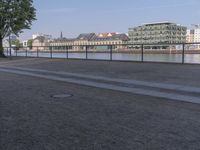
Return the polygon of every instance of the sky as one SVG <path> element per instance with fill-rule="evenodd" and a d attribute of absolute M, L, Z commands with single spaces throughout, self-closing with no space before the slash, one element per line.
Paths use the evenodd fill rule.
<path fill-rule="evenodd" d="M 40 33 L 49 34 L 56 38 L 60 36 L 60 32 L 62 31 L 64 37 L 71 38 L 78 36 L 78 34 L 82 33 L 97 32 L 95 33 L 108 32 L 112 32 L 127 33 L 129 27 L 132 27 L 147 23 L 164 21 L 168 21 L 190 27 L 191 24 L 200 24 L 200 0 L 34 0 L 34 5 L 37 11 L 37 20 L 33 24 L 31 30 L 26 30 L 20 35 L 20 39 L 24 40 L 27 39 L 31 39 L 33 33 Z"/>

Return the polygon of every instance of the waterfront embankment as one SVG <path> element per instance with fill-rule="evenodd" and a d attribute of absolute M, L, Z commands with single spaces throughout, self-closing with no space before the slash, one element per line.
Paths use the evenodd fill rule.
<path fill-rule="evenodd" d="M 1 145 L 2 150 L 17 149 L 15 148 L 26 149 L 81 149 L 85 150 L 92 149 L 116 150 L 129 149 L 163 149 L 163 148 L 180 150 L 199 149 L 200 133 L 200 113 L 200 84 L 199 79 L 200 69 L 200 65 L 192 65 L 153 63 L 120 62 L 85 60 L 50 59 L 44 58 L 30 58 L 14 57 L 11 59 L 0 59 L 0 88 L 1 96 L 0 101 Z"/>

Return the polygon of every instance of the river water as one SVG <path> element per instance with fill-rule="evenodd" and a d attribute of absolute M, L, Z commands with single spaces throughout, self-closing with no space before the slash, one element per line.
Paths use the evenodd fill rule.
<path fill-rule="evenodd" d="M 144 61 L 161 62 L 169 62 L 178 63 L 182 63 L 182 55 L 180 54 L 144 54 L 144 58 L 143 59 Z M 113 53 L 112 56 L 112 60 L 132 61 L 141 61 L 141 54 L 136 54 L 118 53 Z M 87 56 L 88 59 L 106 60 L 110 60 L 111 59 L 111 55 L 108 53 L 88 53 Z M 185 63 L 191 63 L 200 64 L 200 54 L 185 54 Z M 86 54 L 84 53 L 69 53 L 68 56 L 68 58 L 85 59 L 86 59 Z M 52 56 L 54 58 L 67 58 L 67 54 L 65 53 L 53 53 Z M 46 53 L 39 52 L 38 55 L 40 57 L 46 57 L 50 58 L 52 54 L 44 52 Z M 12 55 L 15 56 L 26 56 L 26 53 L 24 52 L 18 52 L 17 54 L 13 52 Z M 29 57 L 37 57 L 37 53 L 35 52 L 28 52 L 27 55 Z"/>

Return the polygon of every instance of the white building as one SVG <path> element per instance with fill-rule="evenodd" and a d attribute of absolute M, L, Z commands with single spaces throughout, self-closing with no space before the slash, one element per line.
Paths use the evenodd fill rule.
<path fill-rule="evenodd" d="M 187 30 L 187 42 L 194 43 L 195 42 L 196 43 L 200 42 L 200 24 L 193 24 L 191 25 L 195 28 L 193 29 L 191 29 Z"/>
<path fill-rule="evenodd" d="M 49 44 L 50 46 L 49 42 L 50 44 L 50 39 L 47 38 L 43 36 L 38 36 L 37 38 L 33 39 L 32 45 L 32 49 L 34 50 L 38 50 L 36 49 L 40 50 L 44 50 L 48 49 Z"/>
<path fill-rule="evenodd" d="M 188 29 L 187 32 L 187 42 L 190 43 L 194 43 L 194 30 L 192 29 L 193 30 Z"/>
<path fill-rule="evenodd" d="M 23 47 L 27 47 L 28 45 L 28 40 L 26 40 L 22 41 L 22 43 Z"/>
<path fill-rule="evenodd" d="M 194 30 L 194 42 L 200 42 L 200 28 L 198 28 Z"/>
<path fill-rule="evenodd" d="M 9 40 L 8 39 L 4 39 L 3 42 L 3 47 L 9 47 Z"/>
<path fill-rule="evenodd" d="M 196 27 L 195 29 L 191 29 L 187 31 L 187 42 L 190 43 L 200 43 L 200 26 Z M 195 47 L 193 48 L 197 48 L 200 49 L 200 44 L 197 45 L 197 44 L 192 45 Z"/>

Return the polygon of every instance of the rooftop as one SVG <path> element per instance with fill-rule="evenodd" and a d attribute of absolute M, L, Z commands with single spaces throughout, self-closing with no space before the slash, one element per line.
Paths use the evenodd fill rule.
<path fill-rule="evenodd" d="M 109 33 L 101 33 L 97 34 L 93 33 L 84 33 L 82 34 L 81 34 L 76 38 L 73 39 L 63 38 L 54 39 L 53 42 L 67 42 L 71 41 L 72 42 L 78 40 L 86 40 L 90 41 L 92 40 L 96 41 L 101 40 L 122 40 L 126 41 L 129 40 L 128 36 L 125 34 Z"/>
<path fill-rule="evenodd" d="M 147 23 L 142 24 L 145 25 L 154 25 L 167 24 L 176 24 L 168 21 L 162 21 L 164 22 L 159 22 Z"/>

